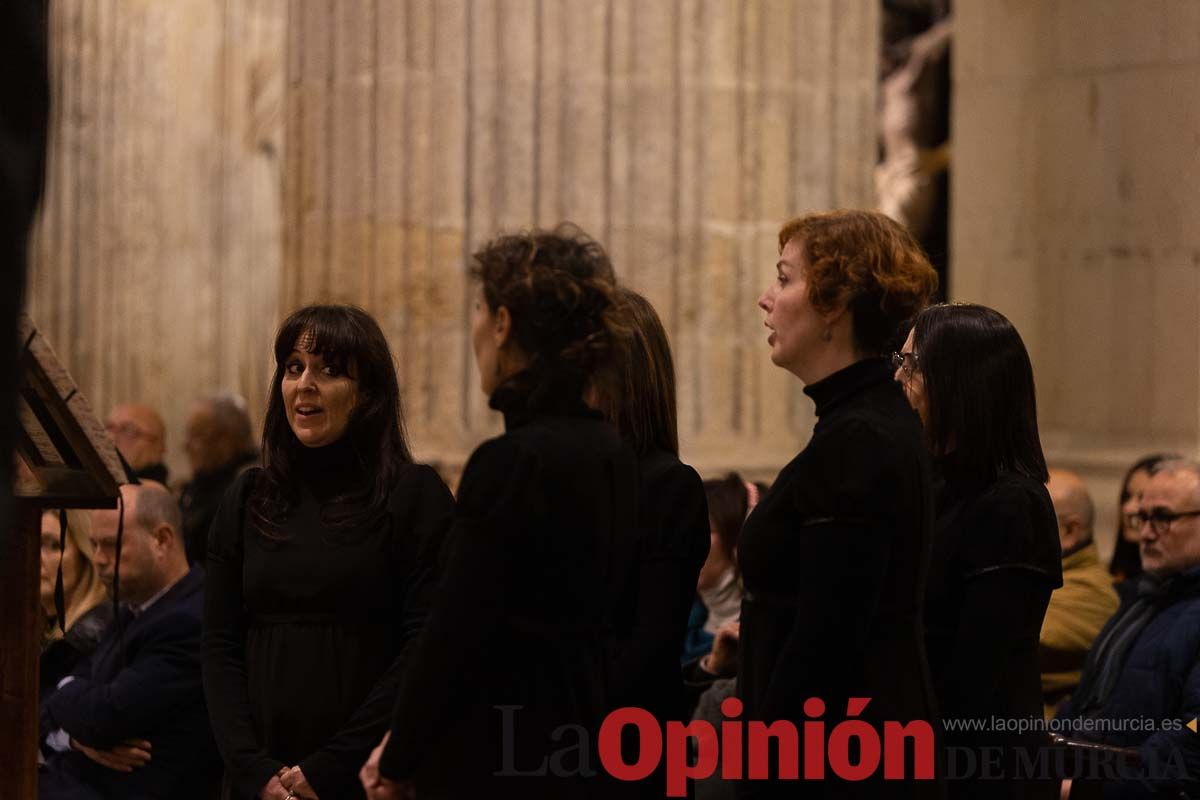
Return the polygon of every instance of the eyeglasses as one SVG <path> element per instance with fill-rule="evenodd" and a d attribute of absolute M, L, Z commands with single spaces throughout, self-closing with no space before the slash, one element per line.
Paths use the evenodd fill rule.
<path fill-rule="evenodd" d="M 121 437 L 131 439 L 137 439 L 141 438 L 152 439 L 158 438 L 152 433 L 142 429 L 130 422 L 121 423 L 119 424 L 110 422 L 105 425 L 106 432 L 113 438 Z"/>
<path fill-rule="evenodd" d="M 919 358 L 917 354 L 913 352 L 904 353 L 900 352 L 893 352 L 891 359 L 891 364 L 894 370 L 902 371 L 905 376 L 911 378 L 912 374 L 919 368 Z"/>
<path fill-rule="evenodd" d="M 1156 509 L 1148 513 L 1140 511 L 1129 515 L 1129 519 L 1135 524 L 1139 531 L 1143 525 L 1149 524 L 1153 532 L 1160 536 L 1166 534 L 1173 522 L 1182 518 L 1200 516 L 1200 510 L 1196 510 L 1181 512 L 1173 512 L 1162 509 Z"/>

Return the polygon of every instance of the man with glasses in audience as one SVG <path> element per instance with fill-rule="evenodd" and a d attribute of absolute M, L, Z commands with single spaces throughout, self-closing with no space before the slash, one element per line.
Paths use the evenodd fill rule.
<path fill-rule="evenodd" d="M 128 403 L 113 407 L 105 424 L 106 430 L 134 475 L 140 479 L 147 479 L 167 485 L 168 472 L 164 461 L 165 453 L 165 427 L 161 416 L 149 406 L 137 403 Z"/>
<path fill-rule="evenodd" d="M 1200 797 L 1200 735 L 1195 730 L 1200 709 L 1200 462 L 1178 458 L 1158 465 L 1142 495 L 1136 517 L 1140 532 L 1140 551 L 1145 573 L 1139 580 L 1136 594 L 1130 596 L 1097 637 L 1085 664 L 1081 681 L 1063 718 L 1072 724 L 1062 732 L 1071 737 L 1119 747 L 1136 748 L 1142 765 L 1123 779 L 1104 780 L 1087 794 L 1109 798 Z M 1086 783 L 1065 781 L 1061 797 L 1084 797 Z"/>

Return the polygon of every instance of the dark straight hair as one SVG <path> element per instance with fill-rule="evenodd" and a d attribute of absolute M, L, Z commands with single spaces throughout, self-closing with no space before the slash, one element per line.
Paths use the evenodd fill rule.
<path fill-rule="evenodd" d="M 705 480 L 703 484 L 707 499 L 710 523 L 717 536 L 717 546 L 728 560 L 736 564 L 736 552 L 742 528 L 750 510 L 749 484 L 736 472 L 730 472 L 724 478 Z M 767 486 L 755 482 L 754 486 L 760 497 L 767 492 Z"/>
<path fill-rule="evenodd" d="M 406 436 L 397 375 L 387 340 L 375 319 L 363 309 L 349 305 L 311 305 L 293 312 L 280 326 L 273 345 L 276 367 L 270 388 L 262 441 L 263 470 L 250 502 L 251 517 L 257 529 L 268 539 L 282 539 L 281 524 L 299 500 L 297 462 L 304 445 L 297 439 L 288 422 L 282 394 L 282 381 L 288 360 L 302 334 L 309 334 L 307 350 L 356 379 L 358 396 L 345 434 L 365 478 L 364 485 L 330 501 L 322 511 L 322 521 L 334 528 L 352 527 L 380 518 L 385 511 L 389 491 L 401 466 L 412 461 Z"/>
<path fill-rule="evenodd" d="M 1006 317 L 991 308 L 972 304 L 941 304 L 929 307 L 916 316 L 914 324 L 914 348 L 923 380 L 928 412 L 926 434 L 935 457 L 954 452 L 956 467 L 975 480 L 990 481 L 1002 474 L 1019 474 L 1045 483 L 1049 476 L 1038 432 L 1035 386 L 1031 362 L 1021 337 Z"/>
<path fill-rule="evenodd" d="M 631 330 L 631 336 L 624 341 L 617 358 L 597 378 L 601 409 L 637 454 L 644 455 L 654 449 L 663 450 L 675 456 L 679 454 L 675 371 L 667 334 L 659 317 L 649 300 L 629 289 L 621 287 L 617 289 L 617 306 L 620 315 Z"/>
<path fill-rule="evenodd" d="M 1138 543 L 1124 540 L 1123 506 L 1131 497 L 1129 486 L 1132 477 L 1139 472 L 1153 474 L 1159 465 L 1165 462 L 1182 458 L 1178 455 L 1160 453 L 1143 457 L 1128 468 L 1122 481 L 1119 498 L 1116 534 L 1113 552 L 1109 567 L 1109 573 L 1127 580 L 1136 578 L 1143 572 Z"/>

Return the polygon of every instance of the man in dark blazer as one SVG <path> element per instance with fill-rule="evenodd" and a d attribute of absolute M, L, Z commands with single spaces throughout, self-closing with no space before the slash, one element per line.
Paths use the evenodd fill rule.
<path fill-rule="evenodd" d="M 41 737 L 47 760 L 39 776 L 39 796 L 45 800 L 64 798 L 180 799 L 209 797 L 219 774 L 219 762 L 209 725 L 201 681 L 201 636 L 203 601 L 203 568 L 189 568 L 181 532 L 179 507 L 170 493 L 158 483 L 123 486 L 123 531 L 119 578 L 120 613 L 96 651 L 41 704 Z M 118 511 L 94 511 L 92 538 L 102 578 L 111 585 L 114 574 Z"/>

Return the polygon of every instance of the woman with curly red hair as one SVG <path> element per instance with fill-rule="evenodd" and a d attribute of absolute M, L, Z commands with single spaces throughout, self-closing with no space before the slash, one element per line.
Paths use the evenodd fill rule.
<path fill-rule="evenodd" d="M 901 325 L 926 305 L 937 284 L 936 273 L 910 234 L 886 216 L 865 210 L 807 214 L 786 224 L 780 232 L 776 279 L 757 301 L 765 316 L 772 363 L 799 377 L 816 406 L 817 421 L 810 442 L 782 471 L 745 522 L 738 549 L 745 592 L 741 616 L 739 679 L 745 719 L 801 723 L 812 716 L 808 698 L 824 701 L 820 716 L 829 731 L 846 717 L 850 698 L 871 699 L 859 717 L 882 731 L 882 721 L 932 720 L 934 711 L 923 642 L 922 600 L 930 543 L 933 473 L 918 417 L 893 379 L 887 354 Z M 934 797 L 942 788 L 934 781 L 882 781 L 882 767 L 876 777 L 856 783 L 835 778 L 804 783 L 805 797 Z M 793 781 L 774 780 L 741 784 L 746 797 L 795 797 L 799 788 Z M 912 778 L 915 764 L 908 762 L 905 774 Z"/>

